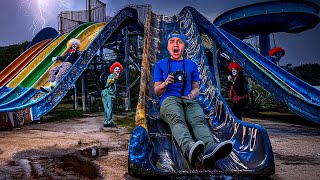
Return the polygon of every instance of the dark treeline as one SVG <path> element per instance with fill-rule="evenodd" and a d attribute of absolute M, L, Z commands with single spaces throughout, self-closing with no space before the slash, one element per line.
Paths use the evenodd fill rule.
<path fill-rule="evenodd" d="M 320 64 L 302 64 L 302 65 L 295 67 L 292 68 L 288 71 L 291 73 L 302 80 L 314 86 L 320 86 Z"/>
<path fill-rule="evenodd" d="M 29 43 L 30 42 L 26 41 L 25 42 L 18 44 L 16 44 L 4 47 L 0 47 L 0 71 L 2 71 L 4 69 L 14 60 L 25 51 L 25 49 Z"/>

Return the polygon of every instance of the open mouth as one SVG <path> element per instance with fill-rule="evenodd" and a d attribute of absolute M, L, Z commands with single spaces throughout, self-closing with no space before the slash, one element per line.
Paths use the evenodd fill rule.
<path fill-rule="evenodd" d="M 174 48 L 173 51 L 174 55 L 175 54 L 179 53 L 179 49 L 178 48 Z"/>

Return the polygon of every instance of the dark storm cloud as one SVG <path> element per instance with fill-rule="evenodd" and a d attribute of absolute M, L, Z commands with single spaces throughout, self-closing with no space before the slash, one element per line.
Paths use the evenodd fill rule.
<path fill-rule="evenodd" d="M 18 10 L 17 3 L 18 5 L 18 0 L 12 0 L 8 1 L 3 1 L 1 2 L 0 11 L 1 15 L 0 16 L 0 26 L 1 24 L 0 33 L 0 46 L 7 45 L 14 43 L 21 42 L 28 39 L 25 38 L 28 37 L 25 27 L 29 24 L 33 22 L 29 20 L 30 19 L 23 16 L 19 16 L 18 14 Z"/>
<path fill-rule="evenodd" d="M 263 2 L 266 0 L 183 0 L 103 0 L 100 1 L 107 3 L 107 15 L 112 16 L 128 4 L 151 4 L 153 12 L 160 14 L 171 15 L 179 13 L 184 6 L 191 6 L 195 8 L 203 15 L 211 21 L 212 21 L 219 15 L 224 12 L 234 8 L 258 2 Z M 319 23 L 316 28 L 304 32 L 299 34 L 275 33 L 275 41 L 277 46 L 281 46 L 286 50 L 286 54 L 279 63 L 284 66 L 287 63 L 291 63 L 296 66 L 297 65 L 309 63 L 320 63 L 320 51 L 319 47 L 320 37 L 320 27 Z M 34 16 L 31 15 L 27 16 L 20 11 L 19 13 L 19 5 L 21 2 L 27 0 L 6 0 L 1 3 L 0 10 L 1 15 L 0 18 L 1 27 L 0 32 L 0 46 L 8 45 L 21 42 L 28 40 L 30 41 L 34 36 L 33 32 L 30 29 Z M 84 0 L 64 0 L 72 7 L 68 8 L 62 6 L 52 5 L 50 11 L 50 16 L 46 25 L 57 29 L 57 24 L 58 22 L 57 17 L 59 12 L 73 9 L 77 10 L 84 9 L 86 1 Z M 45 0 L 52 2 L 59 2 L 59 0 Z M 273 47 L 273 41 L 271 38 L 271 47 Z M 38 1 L 36 0 L 28 0 L 31 1 Z M 41 30 L 40 27 L 37 31 Z"/>

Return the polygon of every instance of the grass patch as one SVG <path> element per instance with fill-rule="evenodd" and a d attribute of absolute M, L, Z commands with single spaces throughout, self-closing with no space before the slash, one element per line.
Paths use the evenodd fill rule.
<path fill-rule="evenodd" d="M 43 117 L 43 120 L 49 122 L 60 121 L 65 119 L 82 118 L 91 117 L 101 115 L 103 116 L 103 112 L 93 112 L 89 111 L 85 112 L 82 111 L 82 107 L 79 107 L 78 110 L 74 110 L 73 104 L 58 104 L 52 111 Z M 115 112 L 115 114 L 119 116 L 119 117 L 115 119 L 115 121 L 118 125 L 126 127 L 130 132 L 135 128 L 135 111 L 131 111 L 133 112 L 128 112 L 124 113 L 120 112 Z"/>
<path fill-rule="evenodd" d="M 84 114 L 85 113 L 81 110 L 75 110 L 72 104 L 59 104 L 51 111 L 45 116 L 43 117 L 45 121 L 57 121 L 65 119 L 79 118 L 86 117 Z"/>
<path fill-rule="evenodd" d="M 125 117 L 121 117 L 116 119 L 115 121 L 117 125 L 125 126 L 130 132 L 130 134 L 135 127 L 135 113 L 131 113 L 129 114 Z"/>
<path fill-rule="evenodd" d="M 245 113 L 246 116 L 251 117 L 264 119 L 268 119 L 272 121 L 276 121 L 280 122 L 293 124 L 298 125 L 305 125 L 313 127 L 316 126 L 316 127 L 320 127 L 320 125 L 303 118 L 291 112 L 284 112 L 266 111 L 262 111 L 264 112 L 249 113 Z"/>

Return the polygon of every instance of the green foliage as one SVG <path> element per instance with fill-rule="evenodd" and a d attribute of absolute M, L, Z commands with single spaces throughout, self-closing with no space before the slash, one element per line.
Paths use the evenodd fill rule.
<path fill-rule="evenodd" d="M 124 101 L 126 90 L 126 81 L 125 72 L 123 72 L 120 77 L 118 81 L 118 85 L 117 90 L 118 93 L 115 101 L 114 102 L 114 109 L 117 111 L 124 111 L 125 107 L 125 103 Z M 130 89 L 130 96 L 131 104 L 131 108 L 135 109 L 138 102 L 139 93 L 140 89 L 140 80 L 138 80 L 134 86 Z M 141 74 L 142 73 L 135 68 L 130 68 L 130 74 L 129 78 L 130 84 L 134 82 Z"/>
<path fill-rule="evenodd" d="M 4 70 L 6 67 L 20 55 L 25 51 L 25 49 L 29 43 L 30 42 L 25 41 L 25 42 L 18 44 L 16 44 L 4 47 L 0 47 L 0 71 Z"/>
<path fill-rule="evenodd" d="M 127 117 L 122 117 L 115 120 L 115 122 L 118 124 L 116 125 L 126 126 L 124 127 L 128 128 L 129 132 L 131 133 L 131 132 L 135 127 L 135 114 L 136 113 L 132 112 L 131 113 L 126 116 Z"/>
<path fill-rule="evenodd" d="M 288 71 L 297 77 L 311 85 L 316 86 L 320 86 L 320 64 L 303 64 L 303 65 L 295 67 Z"/>
<path fill-rule="evenodd" d="M 72 104 L 58 104 L 49 114 L 44 117 L 44 120 L 49 121 L 47 122 L 54 121 L 59 121 L 64 119 L 81 118 L 85 117 L 87 116 L 83 115 L 83 111 L 81 110 L 76 110 L 74 109 Z"/>

